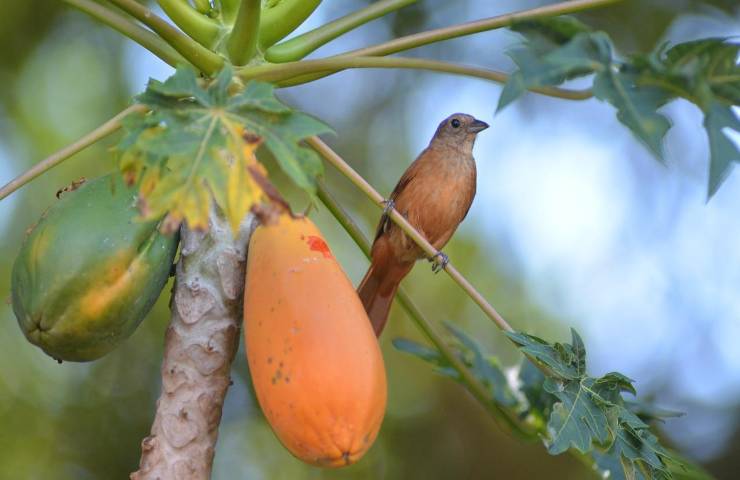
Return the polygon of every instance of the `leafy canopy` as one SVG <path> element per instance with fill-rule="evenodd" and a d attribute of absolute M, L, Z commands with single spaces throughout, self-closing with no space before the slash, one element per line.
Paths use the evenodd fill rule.
<path fill-rule="evenodd" d="M 663 160 L 663 140 L 670 127 L 670 122 L 658 109 L 675 98 L 683 98 L 697 105 L 704 113 L 704 126 L 709 140 L 710 154 L 708 197 L 712 196 L 726 178 L 735 162 L 740 162 L 740 149 L 726 136 L 729 129 L 740 133 L 740 122 L 731 107 L 740 105 L 740 66 L 737 62 L 740 45 L 729 43 L 726 39 L 712 38 L 678 44 L 668 48 L 667 44 L 650 54 L 635 55 L 625 60 L 617 60 L 611 41 L 606 33 L 591 30 L 585 25 L 568 16 L 525 21 L 513 25 L 512 29 L 522 34 L 526 40 L 508 52 L 518 68 L 506 84 L 499 99 L 498 110 L 503 109 L 530 88 L 557 85 L 574 78 L 592 75 L 594 95 L 600 100 L 608 102 L 616 108 L 618 118 L 659 160 Z"/>
<path fill-rule="evenodd" d="M 495 358 L 485 355 L 476 342 L 458 328 L 447 323 L 447 328 L 452 334 L 457 355 L 490 391 L 490 401 L 508 409 L 524 421 L 537 428 L 550 454 L 555 455 L 574 449 L 583 454 L 591 456 L 596 467 L 611 478 L 624 479 L 672 479 L 672 472 L 683 468 L 673 454 L 663 447 L 651 432 L 647 421 L 678 415 L 674 412 L 663 411 L 639 402 L 625 400 L 623 393 L 636 394 L 632 381 L 620 373 L 612 372 L 598 378 L 589 376 L 586 371 L 586 349 L 579 335 L 573 329 L 571 344 L 557 343 L 551 344 L 537 337 L 518 332 L 508 333 L 509 337 L 526 356 L 515 375 L 506 375 Z M 460 375 L 438 351 L 406 339 L 394 339 L 395 348 L 414 355 L 435 366 L 438 372 L 460 381 Z"/>
<path fill-rule="evenodd" d="M 252 206 L 266 199 L 259 179 L 267 174 L 253 154 L 263 144 L 273 155 L 283 170 L 296 184 L 311 194 L 315 193 L 315 179 L 322 171 L 322 164 L 316 153 L 299 143 L 307 137 L 331 131 L 326 125 L 310 116 L 290 109 L 276 98 L 271 84 L 252 81 L 242 87 L 232 83 L 233 71 L 227 66 L 209 83 L 198 78 L 194 70 L 182 66 L 164 82 L 150 80 L 147 88 L 136 100 L 150 107 L 150 112 L 130 115 L 124 122 L 125 134 L 117 147 L 122 153 L 120 167 L 129 183 L 140 182 L 140 208 L 144 219 L 156 219 L 166 215 L 165 225 L 174 228 L 184 219 L 193 229 L 207 229 L 211 197 L 225 213 L 234 231 Z"/>

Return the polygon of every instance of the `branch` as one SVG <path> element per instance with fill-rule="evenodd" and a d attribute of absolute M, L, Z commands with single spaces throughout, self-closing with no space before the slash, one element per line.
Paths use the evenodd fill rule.
<path fill-rule="evenodd" d="M 142 112 L 148 110 L 145 105 L 135 104 L 122 111 L 109 120 L 75 142 L 54 153 L 38 163 L 28 170 L 0 188 L 0 201 L 34 179 L 62 162 L 68 158 L 117 130 L 121 127 L 121 122 L 124 117 L 134 112 Z"/>
<path fill-rule="evenodd" d="M 271 47 L 265 52 L 265 59 L 271 62 L 280 63 L 299 60 L 328 42 L 368 22 L 416 2 L 418 0 L 380 0 L 363 8 L 289 40 Z"/>
<path fill-rule="evenodd" d="M 461 75 L 484 79 L 500 83 L 505 83 L 509 77 L 506 73 L 476 67 L 461 65 L 435 60 L 401 57 L 349 57 L 343 56 L 323 59 L 294 62 L 279 64 L 262 65 L 244 68 L 237 72 L 240 77 L 246 80 L 255 79 L 265 81 L 276 82 L 282 87 L 295 85 L 312 80 L 305 74 L 319 72 L 329 76 L 328 71 L 335 73 L 348 68 L 394 68 L 417 69 Z M 592 97 L 592 92 L 588 90 L 571 90 L 554 87 L 538 87 L 531 90 L 544 95 L 560 98 L 575 100 L 584 100 Z"/>
<path fill-rule="evenodd" d="M 180 63 L 186 63 L 185 59 L 169 45 L 156 35 L 150 31 L 141 27 L 123 15 L 91 0 L 62 0 L 66 3 L 86 13 L 121 33 L 147 49 L 152 53 L 173 67 Z"/>
<path fill-rule="evenodd" d="M 185 0 L 157 0 L 162 9 L 173 22 L 188 35 L 202 45 L 209 48 L 213 47 L 216 43 L 221 35 L 223 30 L 220 24 L 215 20 L 205 15 L 194 8 Z"/>
<path fill-rule="evenodd" d="M 230 368 L 239 343 L 247 244 L 254 226 L 253 218 L 250 214 L 241 225 L 238 235 L 234 236 L 227 220 L 215 205 L 211 210 L 209 231 L 205 232 L 191 231 L 186 226 L 182 228 L 181 258 L 178 263 L 175 287 L 172 299 L 172 318 L 166 333 L 164 358 L 161 369 L 162 389 L 150 435 L 142 441 L 142 453 L 139 470 L 131 475 L 131 480 L 151 480 L 164 479 L 197 480 L 210 478 L 211 471 L 223 403 L 230 381 Z"/>
<path fill-rule="evenodd" d="M 242 0 L 238 12 L 236 20 L 228 40 L 227 47 L 229 57 L 234 65 L 243 65 L 253 58 L 256 51 L 260 25 L 261 0 Z"/>
<path fill-rule="evenodd" d="M 207 75 L 211 75 L 220 70 L 223 65 L 223 59 L 219 56 L 184 34 L 146 7 L 133 0 L 109 0 L 114 4 L 150 28 L 182 55 L 190 63 Z"/>
<path fill-rule="evenodd" d="M 346 177 L 368 197 L 381 208 L 385 208 L 384 199 L 368 182 L 345 162 L 342 158 L 320 139 L 315 136 L 308 139 L 307 143 Z M 514 332 L 512 328 L 496 310 L 485 299 L 454 267 L 450 261 L 444 268 L 449 275 L 476 303 L 491 320 L 502 330 L 506 332 Z M 391 219 L 431 258 L 439 252 L 399 213 L 393 208 L 389 213 Z"/>
<path fill-rule="evenodd" d="M 462 385 L 473 395 L 475 399 L 489 411 L 495 420 L 502 420 L 512 432 L 523 438 L 529 439 L 536 438 L 536 432 L 530 431 L 519 420 L 513 413 L 503 408 L 492 400 L 493 396 L 491 390 L 478 380 L 455 354 L 445 342 L 442 336 L 415 305 L 403 287 L 398 289 L 397 298 L 411 319 L 435 346 L 445 358 L 460 375 Z M 371 245 L 359 227 L 349 215 L 327 190 L 323 181 L 318 181 L 318 197 L 363 252 L 367 258 L 370 258 Z"/>

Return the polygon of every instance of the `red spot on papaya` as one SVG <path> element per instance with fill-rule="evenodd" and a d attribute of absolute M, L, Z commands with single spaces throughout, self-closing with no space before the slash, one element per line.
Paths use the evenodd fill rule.
<path fill-rule="evenodd" d="M 332 258 L 332 255 L 328 246 L 325 241 L 321 238 L 313 235 L 309 235 L 306 240 L 309 247 L 312 251 L 317 251 L 321 253 L 325 258 Z"/>

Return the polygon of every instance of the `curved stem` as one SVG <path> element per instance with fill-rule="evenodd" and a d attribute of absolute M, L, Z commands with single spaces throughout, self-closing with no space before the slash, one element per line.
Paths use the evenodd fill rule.
<path fill-rule="evenodd" d="M 348 52 L 344 55 L 363 56 L 371 55 L 376 56 L 383 56 L 446 40 L 509 26 L 516 22 L 538 18 L 568 14 L 612 4 L 622 0 L 572 0 L 564 2 L 553 4 L 460 24 L 427 31 L 402 37 L 376 45 Z"/>
<path fill-rule="evenodd" d="M 373 187 L 335 152 L 319 138 L 315 136 L 308 139 L 307 143 L 346 177 L 368 197 L 381 208 L 385 208 L 384 199 Z M 491 320 L 502 330 L 506 332 L 513 332 L 513 329 L 505 320 L 465 278 L 454 267 L 450 261 L 444 269 L 450 276 L 476 303 Z M 391 218 L 430 258 L 439 252 L 399 213 L 394 208 L 389 213 Z"/>
<path fill-rule="evenodd" d="M 570 1 L 535 8 L 475 21 L 427 31 L 402 37 L 376 45 L 344 53 L 334 57 L 357 56 L 384 56 L 446 40 L 490 30 L 509 26 L 516 22 L 542 17 L 561 15 L 599 7 L 615 3 L 622 0 L 572 0 Z M 297 84 L 304 83 L 321 78 L 334 72 L 327 72 L 308 75 L 291 84 Z"/>
<path fill-rule="evenodd" d="M 244 79 L 256 79 L 275 82 L 281 87 L 299 84 L 291 81 L 297 78 L 305 78 L 307 73 L 324 72 L 330 71 L 334 73 L 349 68 L 399 68 L 418 69 L 469 76 L 489 80 L 500 83 L 505 83 L 509 77 L 505 73 L 469 66 L 459 65 L 435 60 L 400 57 L 342 57 L 294 62 L 279 64 L 262 65 L 241 69 L 237 74 Z M 531 90 L 549 96 L 574 100 L 582 100 L 590 98 L 592 94 L 590 90 L 571 90 L 553 87 L 538 87 Z"/>
<path fill-rule="evenodd" d="M 321 2 L 321 0 L 277 0 L 268 3 L 262 11 L 261 17 L 262 17 L 259 35 L 259 46 L 263 51 L 282 39 L 289 34 L 308 18 Z"/>
<path fill-rule="evenodd" d="M 495 420 L 503 420 L 513 432 L 524 438 L 530 439 L 534 437 L 535 432 L 526 431 L 526 426 L 521 424 L 514 414 L 492 401 L 492 392 L 472 374 L 469 368 L 458 358 L 433 325 L 421 312 L 413 302 L 403 287 L 398 289 L 397 298 L 412 320 L 459 374 L 462 385 L 490 412 Z M 318 197 L 359 247 L 368 259 L 370 257 L 370 243 L 359 227 L 333 196 L 328 191 L 323 181 L 319 180 L 317 183 Z"/>
<path fill-rule="evenodd" d="M 299 60 L 328 42 L 353 29 L 368 22 L 413 3 L 419 0 L 381 0 L 368 5 L 368 6 L 287 41 L 270 47 L 265 53 L 265 59 L 271 62 L 281 63 L 291 61 Z"/>
<path fill-rule="evenodd" d="M 185 59 L 169 45 L 156 35 L 150 31 L 136 24 L 123 15 L 91 0 L 62 0 L 66 3 L 86 13 L 124 35 L 142 46 L 171 66 L 175 66 L 179 63 L 186 63 Z"/>
<path fill-rule="evenodd" d="M 0 201 L 34 179 L 87 147 L 119 129 L 123 118 L 134 112 L 143 112 L 148 109 L 145 105 L 135 104 L 122 111 L 109 120 L 75 142 L 54 153 L 35 165 L 31 168 L 5 185 L 0 190 Z"/>
<path fill-rule="evenodd" d="M 205 15 L 194 8 L 185 0 L 157 0 L 162 9 L 173 22 L 192 38 L 201 44 L 209 48 L 213 47 L 221 35 L 222 29 L 218 22 Z"/>
<path fill-rule="evenodd" d="M 253 58 L 256 51 L 260 24 L 261 4 L 261 0 L 242 0 L 238 12 L 237 17 L 227 43 L 227 49 L 229 57 L 234 65 L 243 65 Z"/>
<path fill-rule="evenodd" d="M 150 28 L 181 54 L 193 65 L 207 75 L 211 75 L 220 70 L 224 63 L 222 58 L 181 32 L 149 9 L 133 0 L 108 0 Z"/>

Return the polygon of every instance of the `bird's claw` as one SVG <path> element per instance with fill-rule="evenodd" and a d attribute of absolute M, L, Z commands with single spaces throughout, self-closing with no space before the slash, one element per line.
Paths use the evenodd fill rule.
<path fill-rule="evenodd" d="M 382 214 L 387 215 L 395 208 L 395 204 L 394 199 L 390 198 L 386 200 L 381 201 L 384 206 L 384 208 Z"/>
<path fill-rule="evenodd" d="M 445 269 L 449 262 L 449 257 L 441 251 L 439 251 L 429 259 L 432 264 L 432 270 L 435 274 L 442 270 Z"/>

